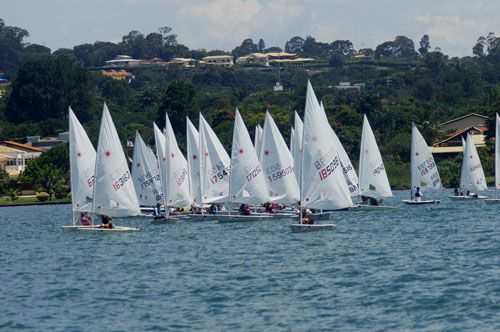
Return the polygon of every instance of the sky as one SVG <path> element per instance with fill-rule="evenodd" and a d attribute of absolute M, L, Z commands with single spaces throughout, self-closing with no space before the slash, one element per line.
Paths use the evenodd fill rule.
<path fill-rule="evenodd" d="M 353 42 L 355 49 L 372 48 L 385 41 L 392 40 L 398 35 L 404 35 L 414 40 L 417 49 L 420 38 L 425 34 L 429 34 L 432 49 L 439 46 L 443 53 L 453 56 L 466 56 L 472 54 L 472 49 L 478 37 L 494 31 L 500 36 L 500 0 L 298 0 L 0 0 L 0 17 L 7 25 L 22 27 L 30 32 L 28 42 L 44 45 L 54 50 L 97 41 L 110 41 L 117 42 L 130 31 L 137 30 L 145 34 L 156 31 L 163 26 L 169 26 L 178 37 L 178 41 L 192 49 L 221 49 L 230 51 L 247 38 L 252 38 L 256 44 L 261 37 L 265 41 L 266 47 L 277 46 L 283 48 L 287 40 L 296 35 L 305 38 L 308 34 L 323 42 L 331 42 L 339 39 Z"/>

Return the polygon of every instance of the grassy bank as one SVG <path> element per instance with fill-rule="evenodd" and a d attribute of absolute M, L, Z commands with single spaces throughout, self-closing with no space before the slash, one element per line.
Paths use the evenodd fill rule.
<path fill-rule="evenodd" d="M 5 197 L 0 197 L 0 206 L 6 206 L 27 205 L 31 205 L 64 204 L 68 204 L 72 201 L 68 198 L 59 199 L 53 198 L 49 202 L 49 200 L 42 202 L 39 201 L 36 197 L 37 196 L 18 196 L 15 200 L 11 200 L 11 198 L 9 197 L 3 196 Z"/>

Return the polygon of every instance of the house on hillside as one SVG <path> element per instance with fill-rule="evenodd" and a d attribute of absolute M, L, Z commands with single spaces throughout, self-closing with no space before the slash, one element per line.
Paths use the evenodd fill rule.
<path fill-rule="evenodd" d="M 134 67 L 139 66 L 142 60 L 134 59 L 131 57 L 127 55 L 118 55 L 117 57 L 111 60 L 106 61 L 106 66 L 113 67 Z"/>
<path fill-rule="evenodd" d="M 365 88 L 365 84 L 363 83 L 358 83 L 351 85 L 351 83 L 349 82 L 339 82 L 339 84 L 334 86 L 335 89 L 349 93 L 359 93 Z"/>
<path fill-rule="evenodd" d="M 27 136 L 27 141 L 26 145 L 46 151 L 57 145 L 69 140 L 69 132 L 64 132 L 66 133 L 60 133 L 58 138 L 52 137 L 41 139 L 40 136 Z"/>
<path fill-rule="evenodd" d="M 216 55 L 214 56 L 208 56 L 201 59 L 203 60 L 199 62 L 201 66 L 212 67 L 224 67 L 229 68 L 233 66 L 233 56 L 229 55 Z"/>
<path fill-rule="evenodd" d="M 198 62 L 197 60 L 190 58 L 173 58 L 168 64 L 169 67 L 188 68 L 195 68 Z"/>
<path fill-rule="evenodd" d="M 109 77 L 115 80 L 123 80 L 128 82 L 129 84 L 135 77 L 135 76 L 128 72 L 124 70 L 113 70 L 107 71 L 103 70 L 105 71 L 101 71 L 101 75 L 107 77 Z"/>
<path fill-rule="evenodd" d="M 490 119 L 486 116 L 475 113 L 470 113 L 470 114 L 442 123 L 439 129 L 444 132 L 452 131 L 456 131 L 462 129 L 470 127 L 487 127 L 487 123 Z"/>
<path fill-rule="evenodd" d="M 42 149 L 32 147 L 28 145 L 11 141 L 5 141 L 0 144 L 0 168 L 6 171 L 10 175 L 17 176 L 22 172 L 29 161 L 39 156 L 43 153 Z"/>
<path fill-rule="evenodd" d="M 463 152 L 463 148 L 462 139 L 466 138 L 467 133 L 469 133 L 476 147 L 483 147 L 486 143 L 486 133 L 488 129 L 487 124 L 489 118 L 479 114 L 473 113 L 442 123 L 439 130 L 445 133 L 445 138 L 433 144 L 430 148 L 432 153 L 439 154 L 454 154 Z"/>

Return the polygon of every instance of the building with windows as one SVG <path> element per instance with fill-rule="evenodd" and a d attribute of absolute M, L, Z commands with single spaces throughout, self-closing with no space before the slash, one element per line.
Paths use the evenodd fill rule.
<path fill-rule="evenodd" d="M 29 161 L 39 156 L 43 153 L 43 150 L 19 143 L 10 141 L 5 141 L 0 144 L 0 168 L 6 171 L 10 175 L 17 176 L 22 172 Z"/>
<path fill-rule="evenodd" d="M 128 72 L 124 70 L 110 70 L 108 71 L 101 71 L 101 75 L 107 77 L 109 77 L 115 80 L 123 80 L 128 82 L 129 84 L 135 77 L 135 76 Z"/>
<path fill-rule="evenodd" d="M 135 67 L 140 65 L 141 64 L 141 60 L 135 59 L 127 55 L 118 55 L 117 57 L 111 60 L 106 61 L 106 66 L 113 67 Z"/>
<path fill-rule="evenodd" d="M 224 67 L 228 68 L 232 67 L 234 63 L 233 60 L 233 56 L 229 55 L 218 55 L 214 56 L 209 56 L 202 58 L 202 61 L 200 61 L 200 65 L 208 67 Z"/>
<path fill-rule="evenodd" d="M 488 124 L 489 118 L 480 114 L 472 113 L 467 115 L 445 122 L 440 125 L 440 130 L 444 135 L 443 139 L 433 144 L 430 148 L 432 153 L 439 154 L 454 154 L 463 152 L 463 145 L 462 140 L 466 138 L 467 133 L 469 133 L 476 147 L 484 147 L 486 144 L 486 135 L 488 128 Z"/>

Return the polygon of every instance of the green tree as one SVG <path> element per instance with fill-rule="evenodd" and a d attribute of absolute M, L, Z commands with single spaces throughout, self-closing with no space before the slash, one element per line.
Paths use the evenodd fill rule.
<path fill-rule="evenodd" d="M 403 36 L 397 36 L 394 41 L 388 41 L 381 44 L 377 46 L 375 52 L 376 56 L 383 57 L 397 57 L 410 58 L 414 58 L 419 54 L 415 50 L 414 44 L 412 40 L 407 37 Z"/>
<path fill-rule="evenodd" d="M 250 38 L 248 38 L 243 41 L 241 45 L 232 50 L 232 54 L 233 56 L 238 57 L 244 56 L 248 54 L 253 53 L 259 52 L 259 48 L 258 45 L 254 44 L 253 40 Z"/>
<path fill-rule="evenodd" d="M 23 57 L 24 48 L 25 44 L 24 39 L 29 37 L 29 32 L 19 27 L 9 26 L 5 25 L 5 23 L 1 18 L 0 21 L 0 72 L 7 72 L 13 69 L 18 66 L 21 62 Z"/>
<path fill-rule="evenodd" d="M 262 39 L 260 39 L 258 43 L 258 51 L 262 53 L 264 52 L 266 47 L 265 44 L 264 40 Z"/>
<path fill-rule="evenodd" d="M 193 103 L 194 98 L 196 94 L 196 91 L 193 85 L 184 81 L 172 81 L 167 87 L 165 93 L 163 94 L 160 106 L 160 111 L 157 118 L 161 128 L 165 122 L 165 113 L 168 113 L 169 118 L 176 133 L 185 133 L 186 127 L 186 116 L 189 116 L 192 120 L 196 115 Z"/>
<path fill-rule="evenodd" d="M 424 57 L 426 56 L 431 46 L 430 45 L 429 36 L 428 34 L 424 34 L 420 41 L 420 47 L 418 50 L 421 56 Z"/>
<path fill-rule="evenodd" d="M 90 119 L 90 112 L 95 100 L 94 90 L 90 74 L 79 64 L 73 59 L 67 56 L 52 57 L 48 56 L 38 56 L 29 60 L 20 66 L 6 110 L 6 115 L 9 121 L 18 123 L 27 122 L 36 122 L 51 119 L 62 119 L 66 117 L 68 106 L 72 106 L 82 122 Z"/>

